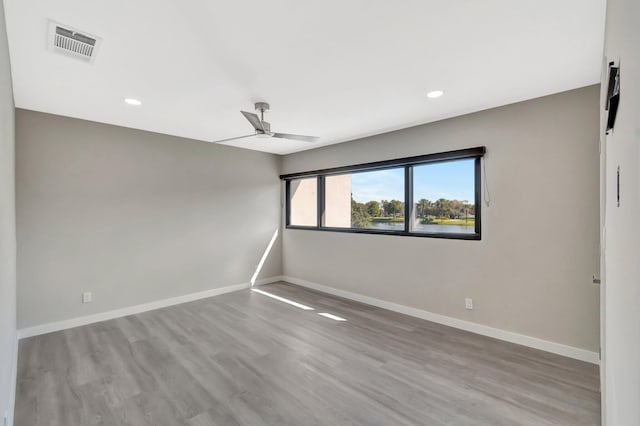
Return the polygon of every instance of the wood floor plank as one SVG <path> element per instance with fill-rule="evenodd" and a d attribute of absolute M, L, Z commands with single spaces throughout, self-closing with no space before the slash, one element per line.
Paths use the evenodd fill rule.
<path fill-rule="evenodd" d="M 284 283 L 275 283 L 259 289 L 314 308 L 305 310 L 247 290 L 22 340 L 20 341 L 15 426 L 134 425 L 490 425 L 599 425 L 600 416 L 599 372 L 594 365 L 493 339 Z M 317 315 L 323 311 L 347 319 L 339 322 Z"/>

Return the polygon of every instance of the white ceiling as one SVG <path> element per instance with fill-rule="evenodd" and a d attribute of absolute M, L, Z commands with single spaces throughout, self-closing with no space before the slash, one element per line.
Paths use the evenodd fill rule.
<path fill-rule="evenodd" d="M 274 131 L 321 136 L 319 144 L 255 138 L 228 144 L 284 154 L 402 128 L 597 83 L 600 79 L 604 29 L 605 0 L 452 0 L 323 0 L 319 1 L 279 0 L 216 1 L 212 0 L 119 0 L 103 1 L 69 0 L 5 0 L 15 99 L 17 107 L 202 140 L 212 141 L 251 133 L 251 127 L 238 110 L 253 111 L 253 102 L 266 100 L 273 110 L 266 116 Z M 92 65 L 47 50 L 49 19 L 101 37 L 103 42 Z M 437 88 L 446 91 L 442 99 L 427 99 L 426 93 Z M 126 96 L 143 100 L 142 107 L 131 107 L 122 101 Z"/>

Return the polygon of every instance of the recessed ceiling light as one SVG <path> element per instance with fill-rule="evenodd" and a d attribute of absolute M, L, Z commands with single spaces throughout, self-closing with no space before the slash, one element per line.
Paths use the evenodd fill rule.
<path fill-rule="evenodd" d="M 125 97 L 124 102 L 130 105 L 139 106 L 143 103 L 140 100 L 132 98 L 126 98 Z"/>
<path fill-rule="evenodd" d="M 432 98 L 432 99 L 441 97 L 444 93 L 444 92 L 440 90 L 436 90 L 428 93 L 427 96 L 428 98 Z"/>

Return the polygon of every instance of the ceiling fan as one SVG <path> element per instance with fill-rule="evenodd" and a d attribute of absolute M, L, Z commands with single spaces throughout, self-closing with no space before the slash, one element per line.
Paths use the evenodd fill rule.
<path fill-rule="evenodd" d="M 249 121 L 254 128 L 255 133 L 253 134 L 215 141 L 214 143 L 222 143 L 256 136 L 264 138 L 275 138 L 307 142 L 315 142 L 319 140 L 319 137 L 315 136 L 310 136 L 272 132 L 270 126 L 269 122 L 264 121 L 264 113 L 269 111 L 270 107 L 268 103 L 264 102 L 257 102 L 255 105 L 255 109 L 260 115 L 244 111 L 240 111 L 245 118 Z"/>

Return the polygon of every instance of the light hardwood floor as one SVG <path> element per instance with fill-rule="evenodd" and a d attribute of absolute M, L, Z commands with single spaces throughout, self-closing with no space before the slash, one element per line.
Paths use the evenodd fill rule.
<path fill-rule="evenodd" d="M 19 362 L 15 426 L 52 425 L 355 425 L 599 425 L 600 401 L 597 366 L 477 335 L 283 283 L 259 287 L 260 289 L 312 307 L 306 311 L 248 290 L 22 340 L 19 347 Z M 319 315 L 322 311 L 346 318 L 342 323 Z"/>

